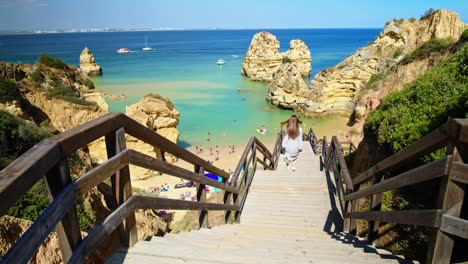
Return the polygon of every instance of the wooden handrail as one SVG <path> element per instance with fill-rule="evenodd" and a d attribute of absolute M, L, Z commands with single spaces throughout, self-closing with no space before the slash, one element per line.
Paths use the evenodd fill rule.
<path fill-rule="evenodd" d="M 255 137 L 251 137 L 230 182 L 227 181 L 229 174 L 145 127 L 121 113 L 111 113 L 75 128 L 42 141 L 24 154 L 0 172 L 0 196 L 3 200 L 0 204 L 1 216 L 29 189 L 40 179 L 46 175 L 70 154 L 78 149 L 99 138 L 105 136 L 109 159 L 105 162 L 92 169 L 76 180 L 60 188 L 55 198 L 37 220 L 1 260 L 6 263 L 26 263 L 48 235 L 61 220 L 64 225 L 64 218 L 74 206 L 76 199 L 110 177 L 113 183 L 123 181 L 114 186 L 118 208 L 104 222 L 93 229 L 84 240 L 79 241 L 72 255 L 63 255 L 64 262 L 81 261 L 94 250 L 96 244 L 107 236 L 124 221 L 130 221 L 135 210 L 140 208 L 198 210 L 205 213 L 209 210 L 223 210 L 227 212 L 235 211 L 238 219 L 256 168 L 257 160 L 257 151 L 264 157 L 262 161 L 267 169 L 273 169 L 275 162 L 273 154 Z M 151 197 L 132 196 L 129 179 L 128 169 L 130 164 L 157 171 L 198 183 L 201 188 L 207 185 L 224 190 L 227 196 L 235 195 L 235 203 L 230 205 L 226 199 L 224 204 L 212 204 L 203 202 L 203 199 L 198 202 L 184 201 Z M 125 141 L 125 133 L 132 136 L 194 165 L 196 173 L 126 148 Z M 203 176 L 205 170 L 224 178 L 222 183 Z M 237 180 L 243 168 L 245 172 L 245 184 L 237 186 Z M 237 199 L 242 186 L 244 191 L 241 200 Z M 120 172 L 120 180 L 114 179 L 117 172 Z M 63 239 L 65 233 L 59 233 L 59 240 Z M 136 228 L 133 221 L 128 228 Z M 136 230 L 125 230 L 136 235 Z M 208 226 L 206 220 L 203 226 Z M 113 144 L 119 145 L 114 149 Z M 121 195 L 126 191 L 126 196 Z M 79 233 L 79 229 L 74 231 Z"/>
<path fill-rule="evenodd" d="M 340 142 L 334 136 L 328 148 L 326 136 L 323 138 L 322 147 L 323 162 L 327 170 L 334 172 L 336 187 L 345 223 L 345 232 L 356 232 L 356 226 L 355 219 L 361 219 L 368 220 L 368 238 L 371 243 L 375 239 L 380 222 L 384 222 L 432 227 L 435 235 L 429 246 L 426 262 L 431 263 L 449 263 L 454 241 L 453 236 L 468 238 L 468 220 L 460 218 L 461 208 L 465 193 L 460 184 L 468 184 L 468 119 L 454 119 L 405 148 L 368 169 L 352 180 L 346 179 L 349 175 Z M 374 206 L 372 202 L 380 200 L 383 192 L 415 185 L 438 178 L 441 182 L 441 188 L 437 198 L 438 203 L 436 209 L 395 211 L 380 211 L 380 206 Z M 442 147 L 447 147 L 447 153 L 446 157 L 400 173 L 396 176 L 383 178 L 383 174 L 391 175 L 394 170 L 410 164 L 416 160 Z M 370 212 L 359 212 L 359 199 L 371 197 Z M 365 188 L 359 188 L 361 184 L 373 179 L 372 185 Z M 351 153 L 356 146 L 349 143 Z M 345 184 L 341 180 L 343 176 Z M 342 195 L 345 189 L 344 198 Z"/>

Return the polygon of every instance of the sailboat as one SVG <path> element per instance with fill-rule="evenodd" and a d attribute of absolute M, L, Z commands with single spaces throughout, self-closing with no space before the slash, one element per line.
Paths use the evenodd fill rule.
<path fill-rule="evenodd" d="M 147 38 L 145 35 L 145 47 L 141 49 L 144 51 L 152 51 L 153 49 L 154 48 L 148 47 L 147 42 Z"/>

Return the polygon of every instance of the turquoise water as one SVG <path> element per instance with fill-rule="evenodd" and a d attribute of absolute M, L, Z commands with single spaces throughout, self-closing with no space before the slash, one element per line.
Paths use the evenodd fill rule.
<path fill-rule="evenodd" d="M 245 143 L 251 135 L 255 135 L 271 142 L 275 135 L 275 127 L 279 127 L 279 122 L 287 119 L 293 112 L 274 108 L 264 101 L 267 89 L 265 84 L 251 81 L 240 75 L 241 63 L 253 35 L 260 30 L 218 30 L 214 31 L 173 31 L 139 32 L 89 33 L 32 35 L 0 35 L 0 60 L 4 61 L 34 63 L 40 53 L 47 53 L 76 66 L 79 62 L 79 53 L 87 45 L 95 56 L 96 60 L 103 68 L 104 76 L 93 78 L 97 88 L 114 95 L 125 94 L 127 98 L 114 101 L 107 99 L 111 111 L 125 112 L 125 107 L 139 101 L 147 93 L 158 93 L 171 99 L 180 113 L 180 144 L 186 147 L 205 143 L 208 131 L 212 134 L 211 143 L 223 145 Z M 312 53 L 312 67 L 313 75 L 322 69 L 334 65 L 374 38 L 380 29 L 295 29 L 293 30 L 269 30 L 280 40 L 282 52 L 288 49 L 290 39 L 297 38 L 305 41 Z M 325 119 L 321 120 L 307 119 L 305 123 L 306 129 L 311 126 L 332 128 L 337 123 L 335 119 Z M 115 49 L 126 47 L 135 52 L 125 54 L 116 54 Z M 145 35 L 149 45 L 156 49 L 151 52 L 143 52 Z M 260 135 L 255 129 L 264 124 L 268 130 L 267 135 Z M 222 66 L 215 65 L 219 58 L 225 59 L 226 64 Z"/>

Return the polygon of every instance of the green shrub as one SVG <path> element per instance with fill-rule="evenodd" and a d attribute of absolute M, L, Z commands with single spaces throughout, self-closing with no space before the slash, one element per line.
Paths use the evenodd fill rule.
<path fill-rule="evenodd" d="M 462 33 L 460 37 L 459 41 L 464 42 L 468 42 L 468 29 L 465 29 Z"/>
<path fill-rule="evenodd" d="M 52 57 L 46 54 L 41 54 L 38 60 L 38 63 L 52 68 L 61 69 L 66 69 L 68 68 L 67 64 L 60 60 Z"/>
<path fill-rule="evenodd" d="M 44 180 L 41 180 L 37 183 L 28 191 L 8 210 L 7 214 L 14 217 L 31 221 L 35 221 L 46 208 L 49 204 L 47 191 Z"/>
<path fill-rule="evenodd" d="M 399 26 L 404 22 L 404 19 L 402 18 L 398 19 L 394 19 L 394 25 L 398 27 Z"/>
<path fill-rule="evenodd" d="M 54 80 L 53 80 L 51 84 L 52 88 L 49 89 L 46 94 L 48 98 L 56 98 L 60 99 L 76 104 L 87 106 L 96 106 L 96 102 L 87 101 L 79 97 L 78 92 L 75 91 L 71 88 L 63 85 Z"/>
<path fill-rule="evenodd" d="M 91 89 L 94 89 L 95 87 L 95 86 L 92 80 L 88 78 L 84 80 L 83 83 L 84 85 Z"/>
<path fill-rule="evenodd" d="M 22 97 L 18 87 L 17 87 L 16 83 L 8 79 L 1 77 L 0 78 L 0 103 L 4 103 L 8 101 L 12 101 L 15 100 L 19 101 Z"/>
<path fill-rule="evenodd" d="M 174 105 L 170 99 L 166 97 L 160 95 L 160 94 L 151 93 L 144 96 L 145 97 L 150 97 L 155 98 L 161 100 L 165 102 L 167 107 L 171 110 L 174 108 Z"/>
<path fill-rule="evenodd" d="M 18 119 L 12 115 L 6 112 L 0 111 L 0 142 L 3 142 L 0 145 L 0 170 L 7 166 L 11 162 L 37 143 L 50 135 L 50 134 L 32 125 L 30 125 Z"/>
<path fill-rule="evenodd" d="M 432 8 L 430 8 L 421 15 L 420 20 L 424 20 L 424 19 L 428 18 L 434 14 L 437 10 L 435 10 Z"/>
<path fill-rule="evenodd" d="M 401 48 L 397 48 L 394 53 L 393 56 L 394 59 L 396 59 L 402 55 L 403 49 Z"/>
<path fill-rule="evenodd" d="M 406 56 L 402 59 L 401 63 L 404 64 L 408 64 L 416 60 L 420 60 L 428 57 L 433 53 L 442 51 L 449 47 L 452 43 L 452 39 L 440 39 L 436 38 L 430 40 L 426 42 Z"/>
<path fill-rule="evenodd" d="M 282 60 L 282 63 L 291 63 L 292 62 L 291 58 L 287 57 L 289 56 L 284 56 Z"/>
<path fill-rule="evenodd" d="M 376 134 L 379 144 L 386 147 L 393 152 L 400 150 L 446 122 L 451 118 L 464 117 L 468 117 L 468 78 L 465 71 L 468 67 L 468 46 L 465 46 L 462 50 L 431 69 L 411 83 L 404 86 L 403 90 L 392 93 L 385 97 L 379 109 L 371 112 L 366 122 L 365 127 L 366 131 Z"/>
<path fill-rule="evenodd" d="M 29 74 L 30 79 L 37 85 L 35 86 L 39 86 L 43 84 L 45 80 L 45 78 L 40 69 L 38 69 L 40 68 L 36 69 Z"/>
<path fill-rule="evenodd" d="M 385 75 L 384 73 L 375 73 L 377 74 L 373 74 L 368 81 L 366 87 L 366 89 L 375 89 L 378 83 Z"/>
<path fill-rule="evenodd" d="M 371 46 L 373 43 L 374 42 L 370 41 L 367 43 L 367 46 Z"/>
<path fill-rule="evenodd" d="M 416 18 L 412 17 L 408 20 L 411 22 L 415 22 L 416 20 Z"/>

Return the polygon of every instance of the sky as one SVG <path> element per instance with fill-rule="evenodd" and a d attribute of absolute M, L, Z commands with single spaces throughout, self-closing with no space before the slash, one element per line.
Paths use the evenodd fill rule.
<path fill-rule="evenodd" d="M 458 13 L 464 22 L 468 24 L 468 0 L 394 0 L 390 1 L 370 0 L 255 0 L 237 0 L 233 1 L 219 0 L 91 0 L 0 0 L 0 30 L 34 30 L 112 28 L 130 29 L 147 28 L 253 28 L 257 29 L 280 28 L 382 28 L 386 22 L 394 18 L 418 18 L 429 8 L 442 8 L 452 10 Z"/>

